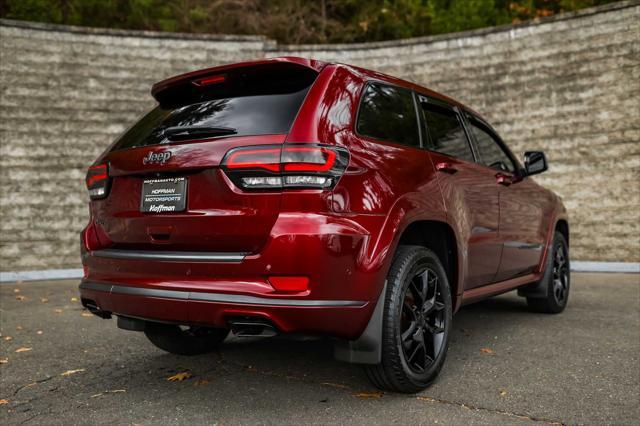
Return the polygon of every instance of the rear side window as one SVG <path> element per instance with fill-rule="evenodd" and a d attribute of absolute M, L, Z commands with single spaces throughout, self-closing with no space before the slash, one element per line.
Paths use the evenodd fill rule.
<path fill-rule="evenodd" d="M 153 109 L 119 139 L 114 146 L 114 150 L 170 143 L 176 140 L 168 138 L 169 128 L 197 127 L 230 129 L 229 135 L 238 136 L 281 134 L 288 132 L 317 74 L 315 71 L 304 69 L 260 69 L 247 72 L 241 70 L 234 73 L 225 74 L 226 82 L 201 88 L 191 84 L 171 89 L 159 106 Z"/>
<path fill-rule="evenodd" d="M 388 85 L 374 83 L 367 86 L 363 95 L 358 115 L 356 130 L 358 134 L 376 139 L 385 140 L 416 147 L 420 146 L 415 107 L 411 91 Z"/>
<path fill-rule="evenodd" d="M 498 170 L 514 173 L 515 169 L 513 162 L 501 147 L 495 137 L 479 123 L 472 119 L 470 119 L 470 129 L 474 136 L 479 153 L 481 163 L 488 167 Z"/>
<path fill-rule="evenodd" d="M 467 161 L 473 162 L 474 158 L 467 138 L 460 121 L 456 112 L 450 109 L 431 104 L 423 103 L 423 110 L 427 128 L 430 138 L 428 149 Z"/>

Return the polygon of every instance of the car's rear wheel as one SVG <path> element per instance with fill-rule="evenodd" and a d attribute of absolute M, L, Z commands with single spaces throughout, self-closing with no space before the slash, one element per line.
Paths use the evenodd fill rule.
<path fill-rule="evenodd" d="M 148 322 L 146 325 L 144 332 L 148 339 L 157 347 L 169 353 L 180 355 L 197 355 L 212 352 L 219 346 L 229 333 L 228 329 L 193 326 L 187 327 L 182 327 L 178 325 Z"/>
<path fill-rule="evenodd" d="M 365 366 L 367 375 L 373 384 L 380 389 L 406 393 L 418 392 L 429 386 L 438 375 L 444 363 L 448 347 L 452 316 L 452 305 L 448 280 L 440 260 L 431 250 L 418 246 L 400 246 L 397 252 L 388 275 L 383 319 L 382 340 L 382 358 L 380 364 Z"/>
<path fill-rule="evenodd" d="M 564 310 L 568 302 L 570 286 L 570 265 L 568 247 L 566 240 L 561 233 L 556 232 L 554 236 L 553 245 L 548 257 L 542 284 L 547 286 L 546 291 L 546 297 L 527 297 L 527 304 L 534 311 L 546 313 L 559 313 Z"/>

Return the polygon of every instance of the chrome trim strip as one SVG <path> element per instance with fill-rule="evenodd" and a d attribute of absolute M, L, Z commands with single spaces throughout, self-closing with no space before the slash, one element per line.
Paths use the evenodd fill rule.
<path fill-rule="evenodd" d="M 360 307 L 365 306 L 368 302 L 341 300 L 322 300 L 266 298 L 252 296 L 204 292 L 195 292 L 155 289 L 91 282 L 83 282 L 79 285 L 80 289 L 99 291 L 117 294 L 124 294 L 151 297 L 157 297 L 181 300 L 186 300 L 255 305 L 272 306 L 315 307 Z"/>
<path fill-rule="evenodd" d="M 528 243 L 521 242 L 517 241 L 506 241 L 504 244 L 505 247 L 515 248 L 522 249 L 534 250 L 538 251 L 542 250 L 543 246 L 542 244 Z"/>
<path fill-rule="evenodd" d="M 90 252 L 92 256 L 99 257 L 116 259 L 135 260 L 170 261 L 203 262 L 224 262 L 235 263 L 242 262 L 246 255 L 245 253 L 231 253 L 207 252 L 155 251 L 132 250 L 112 249 L 103 249 Z"/>

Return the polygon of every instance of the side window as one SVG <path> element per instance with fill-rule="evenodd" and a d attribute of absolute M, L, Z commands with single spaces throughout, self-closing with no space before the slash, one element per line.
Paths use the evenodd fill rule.
<path fill-rule="evenodd" d="M 456 112 L 450 109 L 431 104 L 423 104 L 423 108 L 426 124 L 430 137 L 430 141 L 427 147 L 432 150 L 438 152 L 470 162 L 474 162 L 474 158 L 467 138 Z"/>
<path fill-rule="evenodd" d="M 486 166 L 498 170 L 513 173 L 516 171 L 512 160 L 501 147 L 493 135 L 479 123 L 472 119 L 470 119 L 470 129 L 474 136 L 480 157 L 480 162 Z"/>
<path fill-rule="evenodd" d="M 356 130 L 359 134 L 373 138 L 390 141 L 416 147 L 420 146 L 415 108 L 412 93 L 408 90 L 382 84 L 369 84 L 363 95 L 358 115 Z"/>

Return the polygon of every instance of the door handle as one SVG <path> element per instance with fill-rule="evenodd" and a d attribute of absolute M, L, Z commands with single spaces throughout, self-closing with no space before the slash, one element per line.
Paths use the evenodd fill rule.
<path fill-rule="evenodd" d="M 498 173 L 495 175 L 497 183 L 504 186 L 510 186 L 513 182 L 513 180 L 511 176 L 502 173 Z"/>
<path fill-rule="evenodd" d="M 455 166 L 448 162 L 440 162 L 435 165 L 436 170 L 442 172 L 449 174 L 453 174 L 457 172 L 458 170 Z"/>

